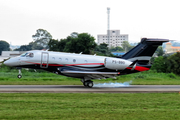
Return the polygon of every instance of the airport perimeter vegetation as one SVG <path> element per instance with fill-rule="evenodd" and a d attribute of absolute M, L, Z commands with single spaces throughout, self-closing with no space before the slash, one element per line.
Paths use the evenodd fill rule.
<path fill-rule="evenodd" d="M 176 119 L 180 119 L 180 103 L 179 101 L 180 97 L 180 93 L 125 93 L 121 94 L 117 93 L 0 93 L 0 119 L 50 119 L 77 120 L 81 119 L 86 120 L 94 119 L 101 120 L 118 120 L 116 119 L 124 120 L 131 119 L 135 120 L 144 119 L 164 119 L 172 120 Z M 82 85 L 79 79 L 72 78 L 41 71 L 36 72 L 33 70 L 22 70 L 23 76 L 21 79 L 17 79 L 18 70 L 14 69 L 0 69 L 0 84 L 3 85 Z M 115 82 L 121 83 L 131 81 L 133 85 L 180 85 L 180 76 L 176 75 L 172 73 L 158 73 L 153 70 L 132 74 L 120 76 L 115 79 L 110 78 L 105 80 L 94 80 L 94 83 Z"/>

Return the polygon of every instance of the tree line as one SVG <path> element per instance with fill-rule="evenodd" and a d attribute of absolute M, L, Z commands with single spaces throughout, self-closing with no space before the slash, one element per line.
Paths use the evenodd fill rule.
<path fill-rule="evenodd" d="M 46 30 L 42 29 L 38 29 L 34 35 L 32 35 L 33 41 L 31 42 L 27 45 L 21 45 L 20 48 L 15 49 L 14 51 L 24 51 L 37 50 L 48 49 L 51 51 L 69 52 L 74 53 L 79 53 L 81 52 L 85 54 L 94 54 L 106 56 L 114 56 L 110 53 L 113 52 L 121 52 L 128 51 L 134 46 L 132 46 L 126 41 L 125 40 L 121 47 L 114 47 L 108 48 L 108 44 L 103 43 L 99 45 L 96 44 L 95 39 L 94 37 L 87 33 L 80 33 L 80 34 L 76 32 L 71 33 L 67 38 L 62 39 L 58 40 L 59 39 L 53 39 L 51 34 Z M 6 41 L 6 44 L 5 41 L 2 41 L 2 46 L 3 46 L 2 48 L 0 43 L 0 50 L 3 51 L 7 51 L 11 49 L 9 49 L 9 45 Z M 4 45 L 5 44 L 7 45 Z M 4 49 L 5 48 L 7 49 Z"/>
<path fill-rule="evenodd" d="M 3 50 L 4 51 L 10 51 L 10 47 L 9 43 L 3 40 L 0 40 L 0 56 Z"/>

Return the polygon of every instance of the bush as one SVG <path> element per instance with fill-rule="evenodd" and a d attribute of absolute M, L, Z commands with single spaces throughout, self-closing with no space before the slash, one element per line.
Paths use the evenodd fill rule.
<path fill-rule="evenodd" d="M 180 52 L 178 52 L 168 57 L 166 63 L 167 61 L 167 72 L 172 73 L 170 72 L 180 75 Z"/>
<path fill-rule="evenodd" d="M 151 69 L 154 70 L 156 70 L 158 72 L 166 72 L 167 65 L 166 62 L 166 57 L 161 56 L 156 58 L 155 59 Z"/>
<path fill-rule="evenodd" d="M 180 75 L 180 52 L 178 52 L 170 56 L 162 56 L 155 58 L 154 62 L 152 66 L 152 70 L 156 70 L 157 72 L 172 73 L 179 75 Z"/>
<path fill-rule="evenodd" d="M 176 75 L 173 73 L 169 73 L 168 75 L 167 73 L 168 77 L 169 77 L 173 79 L 176 79 Z"/>

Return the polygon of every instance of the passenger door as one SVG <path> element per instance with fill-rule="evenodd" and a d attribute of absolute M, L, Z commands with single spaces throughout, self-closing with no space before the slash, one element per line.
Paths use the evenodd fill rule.
<path fill-rule="evenodd" d="M 43 68 L 48 68 L 49 54 L 46 52 L 42 52 L 41 57 L 41 63 L 40 67 Z"/>

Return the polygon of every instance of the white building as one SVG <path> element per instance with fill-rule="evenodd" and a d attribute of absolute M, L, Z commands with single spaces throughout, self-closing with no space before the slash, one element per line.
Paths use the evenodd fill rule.
<path fill-rule="evenodd" d="M 124 41 L 128 41 L 128 34 L 120 34 L 120 30 L 107 30 L 107 34 L 101 34 L 97 35 L 97 37 L 98 45 L 102 43 L 105 43 L 109 45 L 109 47 L 113 47 L 111 46 L 115 47 L 119 46 L 122 47 L 123 40 Z"/>
<path fill-rule="evenodd" d="M 2 52 L 1 56 L 4 57 L 15 57 L 21 55 L 21 54 L 27 52 L 25 51 L 2 51 Z"/>

